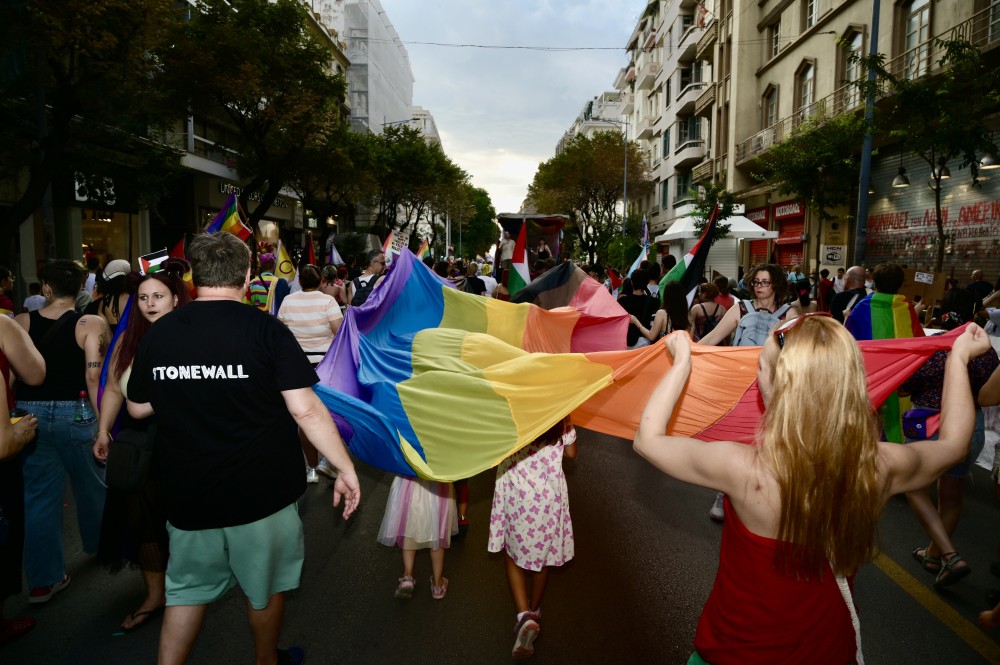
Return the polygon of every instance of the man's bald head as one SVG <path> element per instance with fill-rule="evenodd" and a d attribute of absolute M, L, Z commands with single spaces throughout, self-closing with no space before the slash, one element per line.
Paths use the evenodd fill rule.
<path fill-rule="evenodd" d="M 860 288 L 865 286 L 866 274 L 865 269 L 860 266 L 853 266 L 846 271 L 844 279 L 845 281 L 845 289 L 851 289 Z"/>

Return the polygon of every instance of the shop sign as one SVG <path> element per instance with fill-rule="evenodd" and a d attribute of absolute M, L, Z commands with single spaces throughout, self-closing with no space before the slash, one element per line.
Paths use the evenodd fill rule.
<path fill-rule="evenodd" d="M 219 189 L 220 193 L 225 195 L 234 194 L 239 198 L 242 193 L 242 188 L 236 186 L 229 183 L 219 182 Z M 279 196 L 274 199 L 273 206 L 281 208 L 288 208 L 289 204 L 286 200 Z M 262 200 L 262 194 L 258 191 L 254 191 L 249 194 L 248 201 L 259 202 Z"/>
<path fill-rule="evenodd" d="M 800 216 L 804 214 L 803 208 L 799 202 L 794 200 L 777 204 L 774 205 L 774 219 L 778 220 L 796 216 Z"/>
<path fill-rule="evenodd" d="M 846 247 L 842 245 L 823 245 L 821 254 L 823 258 L 822 263 L 826 265 L 841 266 L 846 265 Z"/>
<path fill-rule="evenodd" d="M 767 227 L 768 219 L 768 207 L 765 206 L 747 211 L 745 215 L 747 219 L 748 219 L 765 228 Z"/>

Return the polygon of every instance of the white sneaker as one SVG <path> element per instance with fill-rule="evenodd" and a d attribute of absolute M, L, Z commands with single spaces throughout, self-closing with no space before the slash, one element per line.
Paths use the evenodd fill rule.
<path fill-rule="evenodd" d="M 320 458 L 320 462 L 314 470 L 319 474 L 329 479 L 334 480 L 337 478 L 337 473 L 333 466 L 324 458 Z"/>
<path fill-rule="evenodd" d="M 319 477 L 316 468 L 308 468 L 306 476 L 307 483 L 313 484 L 318 483 Z"/>
<path fill-rule="evenodd" d="M 718 492 L 712 507 L 709 513 L 710 518 L 715 521 L 720 522 L 724 521 L 724 493 Z"/>

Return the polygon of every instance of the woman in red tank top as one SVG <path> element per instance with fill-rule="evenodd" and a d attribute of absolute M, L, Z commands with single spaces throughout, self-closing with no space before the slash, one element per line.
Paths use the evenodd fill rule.
<path fill-rule="evenodd" d="M 773 330 L 759 357 L 758 386 L 767 410 L 753 446 L 730 442 L 707 442 L 664 434 L 691 370 L 691 345 L 686 333 L 674 333 L 664 343 L 674 362 L 646 404 L 634 444 L 635 450 L 662 471 L 683 481 L 724 492 L 727 498 L 718 574 L 696 631 L 693 663 L 829 663 L 839 665 L 860 661 L 860 630 L 848 580 L 875 553 L 874 529 L 887 497 L 924 486 L 963 456 L 972 433 L 973 405 L 966 366 L 969 359 L 991 348 L 987 335 L 974 324 L 956 339 L 947 364 L 939 443 L 900 445 L 878 442 L 878 424 L 870 411 L 863 364 L 857 342 L 829 315 L 807 315 L 782 323 Z M 829 408 L 803 416 L 801 397 L 817 385 L 829 386 Z"/>

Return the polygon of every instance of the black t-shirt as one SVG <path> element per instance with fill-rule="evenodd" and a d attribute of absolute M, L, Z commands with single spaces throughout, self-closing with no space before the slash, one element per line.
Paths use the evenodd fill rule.
<path fill-rule="evenodd" d="M 831 315 L 840 323 L 844 323 L 844 318 L 843 313 L 850 303 L 852 308 L 868 294 L 864 287 L 854 289 L 846 290 L 833 296 L 831 301 L 830 308 Z M 852 299 L 855 301 L 851 304 Z"/>
<path fill-rule="evenodd" d="M 178 529 L 193 530 L 234 526 L 260 520 L 294 502 L 305 490 L 305 476 L 297 427 L 285 405 L 280 391 L 311 387 L 318 382 L 317 376 L 289 329 L 264 312 L 236 301 L 196 301 L 163 317 L 145 335 L 136 354 L 128 387 L 128 398 L 138 403 L 151 402 L 158 419 L 157 445 L 166 487 L 168 521 Z"/>
<path fill-rule="evenodd" d="M 654 316 L 659 307 L 659 302 L 654 296 L 629 294 L 619 297 L 618 302 L 626 312 L 636 317 L 647 329 L 651 324 Z M 630 322 L 627 333 L 627 345 L 632 346 L 637 342 L 641 334 L 638 328 Z"/>

